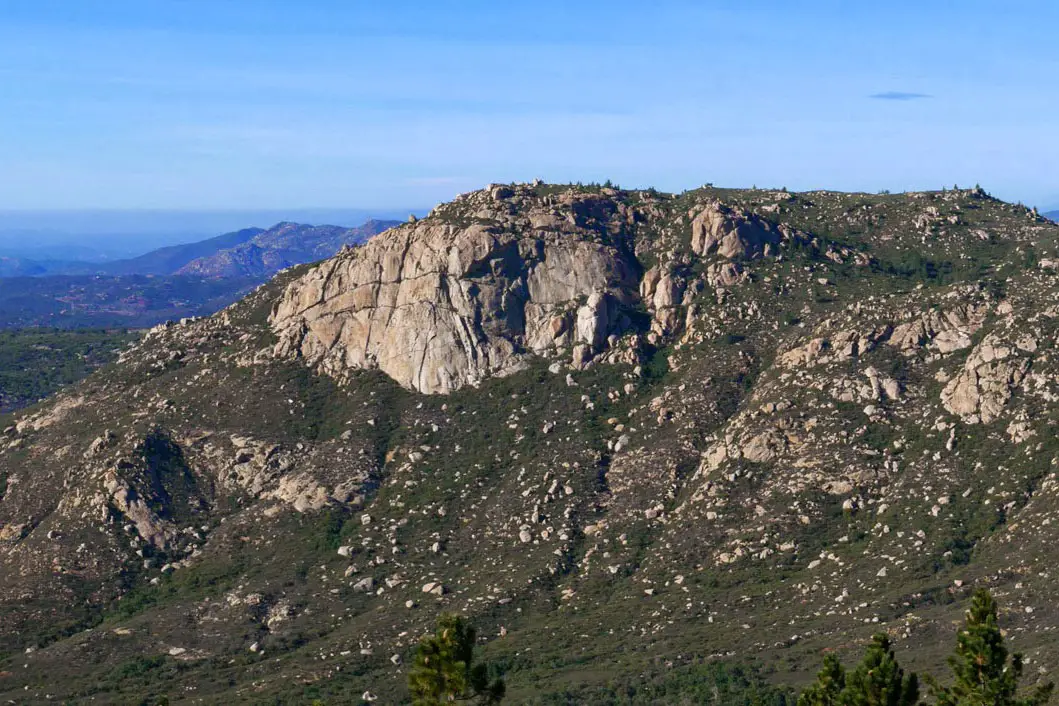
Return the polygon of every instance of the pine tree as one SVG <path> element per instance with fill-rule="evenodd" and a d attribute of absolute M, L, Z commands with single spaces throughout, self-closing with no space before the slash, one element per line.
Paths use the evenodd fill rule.
<path fill-rule="evenodd" d="M 919 696 L 918 679 L 914 673 L 906 674 L 898 664 L 889 639 L 885 634 L 877 634 L 868 648 L 862 661 L 853 671 L 847 673 L 835 655 L 827 656 L 815 683 L 804 691 L 798 699 L 798 706 L 916 706 Z"/>
<path fill-rule="evenodd" d="M 827 655 L 824 660 L 823 667 L 817 676 L 817 680 L 800 695 L 797 702 L 797 706 L 838 706 L 840 702 L 840 695 L 845 685 L 845 671 L 835 655 Z"/>
<path fill-rule="evenodd" d="M 412 668 L 409 674 L 409 688 L 416 706 L 439 706 L 444 703 L 456 701 L 476 701 L 482 704 L 499 704 L 505 694 L 505 685 L 501 678 L 490 682 L 488 668 L 485 664 L 473 665 L 473 656 L 476 634 L 474 628 L 461 616 L 446 614 L 439 617 L 435 635 L 424 637 L 420 642 Z"/>
<path fill-rule="evenodd" d="M 988 591 L 980 588 L 973 596 L 971 606 L 966 615 L 966 626 L 958 633 L 955 654 L 948 659 L 954 675 L 954 685 L 943 688 L 933 681 L 931 685 L 939 706 L 1038 706 L 1050 700 L 1054 685 L 1050 683 L 1037 686 L 1030 695 L 1024 698 L 1018 698 L 1018 685 L 1023 669 L 1022 655 L 1012 655 L 1010 662 L 997 619 L 997 604 Z"/>
<path fill-rule="evenodd" d="M 919 694 L 918 677 L 913 673 L 906 674 L 897 661 L 888 636 L 882 633 L 875 635 L 862 661 L 853 672 L 847 675 L 840 699 L 843 706 L 915 706 L 918 702 Z"/>

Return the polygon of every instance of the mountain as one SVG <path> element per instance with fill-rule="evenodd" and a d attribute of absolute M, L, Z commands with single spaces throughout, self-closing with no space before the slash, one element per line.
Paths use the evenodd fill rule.
<path fill-rule="evenodd" d="M 1059 309 L 1059 225 L 975 190 L 880 195 L 701 188 L 678 194 L 534 183 L 476 190 L 319 264 L 295 266 L 215 316 L 156 327 L 111 365 L 8 421 L 0 448 L 0 697 L 13 701 L 310 703 L 402 702 L 414 645 L 444 610 L 463 613 L 478 627 L 483 657 L 505 670 L 511 703 L 679 703 L 709 693 L 769 685 L 805 683 L 827 651 L 848 658 L 874 632 L 887 631 L 903 663 L 939 674 L 972 590 L 987 586 L 1006 607 L 1000 621 L 1034 678 L 1059 670 L 1059 577 L 1053 568 L 1059 531 Z"/>
<path fill-rule="evenodd" d="M 0 257 L 0 277 L 60 275 L 165 275 L 180 274 L 211 277 L 237 277 L 254 278 L 263 281 L 279 270 L 298 264 L 330 257 L 345 246 L 358 244 L 401 222 L 370 219 L 359 227 L 319 226 L 282 222 L 269 229 L 247 228 L 196 242 L 162 247 L 135 257 L 105 262 L 35 259 L 23 257 Z"/>
<path fill-rule="evenodd" d="M 173 274 L 190 263 L 200 258 L 212 256 L 221 251 L 238 246 L 266 231 L 260 228 L 248 228 L 196 242 L 159 248 L 140 256 L 101 265 L 96 268 L 99 272 L 114 275 L 143 274 Z"/>
<path fill-rule="evenodd" d="M 246 242 L 264 231 L 260 228 L 247 228 L 207 239 L 183 244 L 162 247 L 135 257 L 104 262 L 49 260 L 30 260 L 22 258 L 0 258 L 0 277 L 10 276 L 79 275 L 108 275 L 115 276 L 138 275 L 172 275 L 193 260 L 213 255 Z"/>
<path fill-rule="evenodd" d="M 40 326 L 67 329 L 85 327 L 145 328 L 172 319 L 209 315 L 235 301 L 282 268 L 331 256 L 347 245 L 358 244 L 398 222 L 370 220 L 358 228 L 282 223 L 268 230 L 250 228 L 194 243 L 162 248 L 131 259 L 102 264 L 36 262 L 11 258 L 0 258 L 0 329 Z"/>
<path fill-rule="evenodd" d="M 179 274 L 216 277 L 250 277 L 264 279 L 287 267 L 330 257 L 346 246 L 359 244 L 371 237 L 399 224 L 399 221 L 381 221 L 373 219 L 356 228 L 348 228 L 327 225 L 315 226 L 284 222 L 257 234 L 243 243 L 197 259 L 178 269 Z"/>
<path fill-rule="evenodd" d="M 1045 217 L 1055 222 L 1059 222 L 1059 211 L 1052 211 L 1044 214 Z"/>
<path fill-rule="evenodd" d="M 183 244 L 242 229 L 248 224 L 269 224 L 285 220 L 309 223 L 361 223 L 370 218 L 402 219 L 410 213 L 421 215 L 426 212 L 416 208 L 382 209 L 332 208 L 287 208 L 278 209 L 236 210 L 90 209 L 50 210 L 0 210 L 0 255 L 40 261 L 68 260 L 97 263 L 132 257 L 158 248 Z"/>
<path fill-rule="evenodd" d="M 15 277 L 32 276 L 46 273 L 46 268 L 37 262 L 23 258 L 11 257 L 0 257 L 0 277 Z"/>

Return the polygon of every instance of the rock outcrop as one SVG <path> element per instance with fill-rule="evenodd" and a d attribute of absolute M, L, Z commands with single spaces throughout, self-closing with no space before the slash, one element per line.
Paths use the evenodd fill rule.
<path fill-rule="evenodd" d="M 552 356 L 567 353 L 578 368 L 608 347 L 608 338 L 628 330 L 631 322 L 622 310 L 636 303 L 640 271 L 635 258 L 613 245 L 593 241 L 590 231 L 545 213 L 530 211 L 525 221 L 497 221 L 460 227 L 428 219 L 394 229 L 361 248 L 341 254 L 292 283 L 274 309 L 270 321 L 280 340 L 275 349 L 279 356 L 300 356 L 335 377 L 352 368 L 378 368 L 405 387 L 429 394 L 445 393 L 520 369 L 529 354 Z M 571 203 L 573 213 L 591 203 Z"/>
<path fill-rule="evenodd" d="M 712 201 L 695 210 L 691 221 L 692 235 L 691 247 L 696 254 L 705 256 L 713 253 L 731 260 L 748 259 L 775 254 L 785 234 L 773 224 L 751 213 Z"/>
<path fill-rule="evenodd" d="M 1014 346 L 1004 344 L 991 334 L 973 350 L 967 360 L 962 371 L 948 383 L 941 393 L 941 399 L 946 409 L 970 423 L 988 423 L 998 418 L 1012 394 L 1013 388 L 1022 381 L 1030 367 L 1030 359 L 1020 355 Z"/>
<path fill-rule="evenodd" d="M 636 332 L 629 311 L 640 306 L 654 315 L 652 343 L 680 329 L 685 292 L 710 287 L 731 287 L 746 279 L 738 261 L 774 255 L 793 233 L 750 212 L 710 201 L 691 211 L 691 256 L 722 259 L 709 265 L 696 285 L 670 267 L 652 267 L 645 272 L 629 246 L 636 231 L 651 227 L 652 209 L 635 210 L 592 194 L 566 194 L 558 198 L 533 198 L 525 187 L 496 187 L 462 197 L 440 213 L 389 231 L 359 249 L 342 253 L 290 284 L 269 318 L 279 339 L 274 352 L 281 357 L 300 357 L 337 378 L 350 369 L 378 368 L 405 387 L 429 394 L 448 392 L 521 369 L 528 356 L 567 357 L 574 368 L 582 368 L 613 348 L 623 333 Z"/>

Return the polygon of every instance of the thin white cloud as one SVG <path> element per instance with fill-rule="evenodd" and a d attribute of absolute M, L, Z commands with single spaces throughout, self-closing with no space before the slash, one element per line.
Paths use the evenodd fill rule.
<path fill-rule="evenodd" d="M 890 91 L 869 95 L 870 98 L 879 100 L 896 101 L 911 101 L 932 98 L 930 94 L 919 93 L 915 92 Z"/>

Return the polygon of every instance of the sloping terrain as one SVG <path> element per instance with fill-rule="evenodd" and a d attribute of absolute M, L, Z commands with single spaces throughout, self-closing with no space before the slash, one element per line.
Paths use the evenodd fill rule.
<path fill-rule="evenodd" d="M 235 301 L 259 284 L 259 280 L 240 278 L 221 279 L 189 276 L 154 276 L 148 275 L 108 276 L 96 275 L 90 276 L 56 275 L 44 277 L 22 277 L 0 278 L 0 329 L 39 327 L 70 329 L 77 328 L 146 328 L 167 320 L 212 314 Z"/>
<path fill-rule="evenodd" d="M 24 258 L 12 257 L 0 257 L 0 277 L 23 277 L 44 274 L 46 271 L 45 267 L 38 263 Z"/>
<path fill-rule="evenodd" d="M 244 277 L 264 280 L 281 270 L 299 264 L 316 261 L 332 256 L 344 247 L 359 244 L 391 227 L 399 224 L 395 221 L 381 221 L 372 219 L 355 228 L 324 225 L 314 226 L 284 222 L 260 233 L 240 244 L 188 262 L 178 270 L 178 274 L 215 277 Z"/>
<path fill-rule="evenodd" d="M 162 248 L 132 259 L 100 265 L 72 264 L 63 266 L 67 271 L 96 274 L 52 274 L 45 269 L 14 260 L 0 261 L 0 328 L 46 327 L 63 328 L 102 327 L 149 327 L 167 320 L 211 314 L 233 302 L 283 268 L 332 256 L 344 247 L 359 244 L 397 222 L 371 220 L 352 230 L 335 226 L 311 226 L 284 222 L 268 230 L 251 228 L 191 244 Z"/>
<path fill-rule="evenodd" d="M 81 380 L 93 371 L 117 358 L 119 351 L 136 339 L 136 334 L 123 330 L 102 330 L 84 329 L 73 331 L 45 329 L 25 329 L 0 332 L 0 413 L 13 411 L 37 402 L 65 386 Z"/>
<path fill-rule="evenodd" d="M 895 636 L 903 662 L 928 670 L 941 663 L 970 590 L 988 585 L 1003 603 L 1009 640 L 1042 675 L 1058 668 L 1059 579 L 1053 566 L 1058 518 L 1059 226 L 977 190 L 887 195 L 702 188 L 677 195 L 590 187 L 511 185 L 471 193 L 320 264 L 293 268 L 214 317 L 157 327 L 115 364 L 9 421 L 0 453 L 0 697 L 28 704 L 51 698 L 107 703 L 205 703 L 400 702 L 410 650 L 443 609 L 465 613 L 478 625 L 486 656 L 504 668 L 513 703 L 628 702 L 638 681 L 676 703 L 700 674 L 754 674 L 775 683 L 797 684 L 816 669 L 823 650 L 849 650 L 880 628 Z"/>
<path fill-rule="evenodd" d="M 195 242 L 158 248 L 139 256 L 110 262 L 40 261 L 18 257 L 0 257 L 0 278 L 57 275 L 77 276 L 84 275 L 128 276 L 133 275 L 169 275 L 180 274 L 201 277 L 222 277 L 256 279 L 262 281 L 285 268 L 330 257 L 346 246 L 356 245 L 401 222 L 370 219 L 358 227 L 318 226 L 284 222 L 269 229 L 248 228 Z"/>

